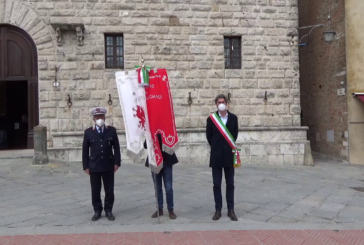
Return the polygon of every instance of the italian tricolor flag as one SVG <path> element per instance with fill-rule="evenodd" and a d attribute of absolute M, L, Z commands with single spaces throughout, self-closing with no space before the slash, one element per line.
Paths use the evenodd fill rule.
<path fill-rule="evenodd" d="M 219 117 L 217 113 L 213 113 L 215 114 L 210 115 L 210 117 L 215 125 L 216 126 L 232 148 L 232 154 L 234 154 L 233 166 L 235 167 L 239 167 L 241 166 L 240 153 L 239 155 L 240 149 L 237 148 L 235 141 L 228 129 L 222 121 L 220 117 Z"/>
<path fill-rule="evenodd" d="M 137 69 L 139 85 L 145 86 L 149 86 L 149 73 L 151 69 L 151 67 L 147 67 L 143 65 L 144 66 L 135 66 L 135 68 L 140 68 L 138 69 Z"/>

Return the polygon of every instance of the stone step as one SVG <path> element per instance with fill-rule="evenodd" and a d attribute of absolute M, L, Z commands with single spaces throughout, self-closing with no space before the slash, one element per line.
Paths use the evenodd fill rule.
<path fill-rule="evenodd" d="M 27 149 L 23 150 L 4 150 L 0 151 L 0 159 L 14 159 L 29 158 L 33 158 L 34 154 L 34 150 L 32 149 Z"/>

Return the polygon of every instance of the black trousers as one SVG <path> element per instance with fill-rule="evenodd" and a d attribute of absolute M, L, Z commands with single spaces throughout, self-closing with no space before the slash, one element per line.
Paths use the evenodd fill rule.
<path fill-rule="evenodd" d="M 109 171 L 107 172 L 90 172 L 90 178 L 92 197 L 92 203 L 95 212 L 101 213 L 103 209 L 101 198 L 101 189 L 102 185 L 101 180 L 102 180 L 104 187 L 105 194 L 104 207 L 105 212 L 111 212 L 113 207 L 114 199 L 114 171 Z"/>
<path fill-rule="evenodd" d="M 222 207 L 222 196 L 221 189 L 222 177 L 223 169 L 225 174 L 226 188 L 226 199 L 228 211 L 234 209 L 234 174 L 235 170 L 232 166 L 231 168 L 212 168 L 213 186 L 214 197 L 215 203 L 215 208 L 217 211 L 221 211 Z"/>

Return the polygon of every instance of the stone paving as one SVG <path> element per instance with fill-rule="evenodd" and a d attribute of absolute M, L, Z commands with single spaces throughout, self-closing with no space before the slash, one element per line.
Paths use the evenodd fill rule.
<path fill-rule="evenodd" d="M 318 159 L 315 167 L 294 166 L 290 167 L 244 166 L 236 170 L 235 208 L 239 221 L 234 223 L 228 219 L 224 209 L 222 218 L 216 222 L 211 219 L 214 211 L 211 170 L 207 166 L 177 165 L 174 169 L 175 212 L 178 216 L 177 220 L 169 220 L 166 215 L 161 217 L 161 224 L 149 217 L 155 211 L 155 198 L 150 171 L 142 165 L 122 165 L 116 176 L 114 213 L 117 219 L 112 223 L 104 217 L 97 222 L 90 222 L 93 212 L 90 199 L 90 190 L 89 177 L 83 173 L 80 164 L 61 164 L 51 163 L 45 166 L 31 166 L 31 159 L 0 159 L 0 235 L 52 234 L 101 233 L 132 232 L 208 231 L 215 230 L 223 231 L 236 230 L 329 230 L 364 229 L 364 193 L 349 187 L 364 187 L 364 167 L 350 165 L 326 159 Z"/>
<path fill-rule="evenodd" d="M 0 244 L 4 245 L 17 244 L 22 245 L 26 244 L 43 245 L 63 245 L 67 244 L 88 245 L 147 245 L 180 245 L 184 244 L 199 245 L 219 245 L 223 244 L 234 245 L 246 244 L 247 245 L 260 245 L 264 244 L 268 245 L 299 244 L 317 244 L 321 245 L 342 244 L 364 244 L 364 234 L 363 230 L 357 231 L 294 231 L 290 230 L 276 231 L 235 231 L 196 231 L 174 232 L 163 233 L 159 232 L 120 233 L 92 234 L 51 235 L 38 235 L 0 236 Z"/>

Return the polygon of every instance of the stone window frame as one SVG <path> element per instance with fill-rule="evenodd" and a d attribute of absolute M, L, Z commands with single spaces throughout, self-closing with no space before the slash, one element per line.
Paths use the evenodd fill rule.
<path fill-rule="evenodd" d="M 225 69 L 241 69 L 242 67 L 242 37 L 240 36 L 224 36 L 224 65 Z M 228 42 L 228 46 L 226 45 Z M 237 43 L 238 45 L 235 44 Z"/>
<path fill-rule="evenodd" d="M 104 37 L 105 55 L 105 68 L 108 69 L 124 69 L 124 64 L 125 60 L 124 53 L 124 37 L 123 33 L 104 33 Z M 108 38 L 112 38 L 112 44 L 108 46 Z M 112 48 L 112 53 L 111 55 L 107 52 L 108 48 Z M 118 37 L 122 39 L 121 44 L 118 44 L 117 41 Z M 112 64 L 108 64 L 108 58 L 112 58 Z M 118 65 L 117 59 L 121 57 L 121 61 Z M 118 48 L 121 48 L 122 52 L 118 54 Z"/>

